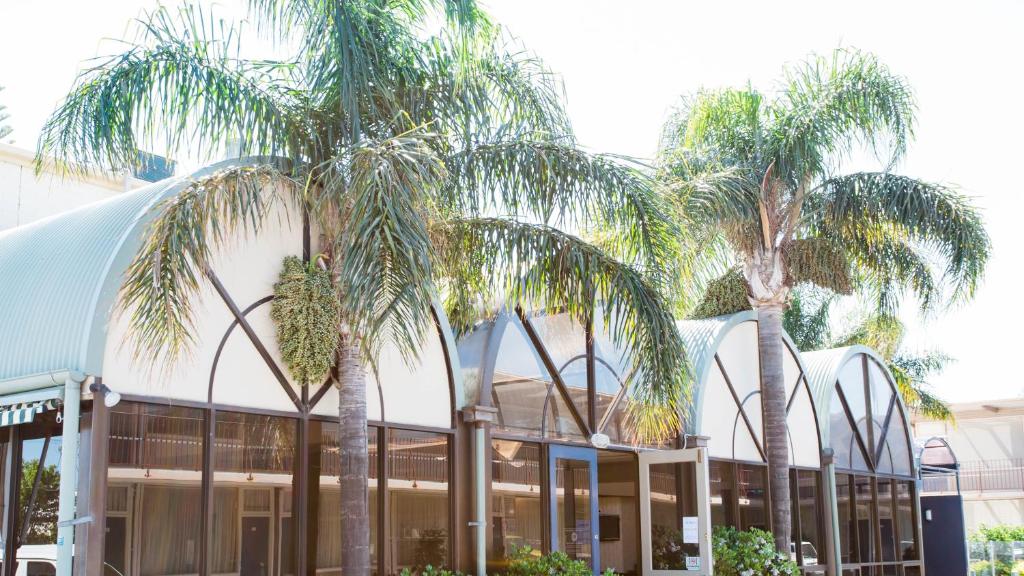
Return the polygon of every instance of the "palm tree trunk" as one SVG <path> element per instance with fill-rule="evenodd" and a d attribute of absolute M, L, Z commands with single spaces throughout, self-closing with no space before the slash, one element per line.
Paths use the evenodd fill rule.
<path fill-rule="evenodd" d="M 783 307 L 777 303 L 758 307 L 758 333 L 762 382 L 762 397 L 764 417 L 766 453 L 768 465 L 772 514 L 772 530 L 777 550 L 788 555 L 791 535 L 791 512 L 786 411 L 787 400 L 783 362 Z"/>
<path fill-rule="evenodd" d="M 348 338 L 344 338 L 339 353 L 339 431 L 341 507 L 340 514 L 341 520 L 342 576 L 370 576 L 369 540 L 370 528 L 368 509 L 368 464 L 366 386 L 366 374 L 358 347 Z"/>

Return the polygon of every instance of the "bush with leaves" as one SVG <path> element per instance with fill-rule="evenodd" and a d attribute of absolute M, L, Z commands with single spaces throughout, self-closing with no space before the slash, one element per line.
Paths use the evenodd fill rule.
<path fill-rule="evenodd" d="M 1002 524 L 993 526 L 988 526 L 981 524 L 978 529 L 972 532 L 969 539 L 976 542 L 1024 542 L 1024 526 Z"/>
<path fill-rule="evenodd" d="M 585 561 L 571 559 L 565 552 L 555 551 L 545 555 L 538 554 L 529 546 L 514 548 L 507 556 L 508 567 L 500 576 L 590 576 L 592 571 Z M 610 568 L 604 571 L 603 576 L 615 576 L 614 570 Z"/>
<path fill-rule="evenodd" d="M 798 576 L 800 571 L 796 563 L 784 554 L 776 551 L 772 534 L 758 529 L 751 529 L 747 531 L 740 531 L 730 527 L 719 526 L 715 528 L 713 536 L 713 549 L 714 571 L 717 576 Z"/>
<path fill-rule="evenodd" d="M 324 379 L 333 365 L 339 345 L 340 302 L 329 272 L 318 265 L 319 258 L 315 258 L 308 263 L 294 256 L 284 258 L 282 271 L 278 281 L 274 286 L 274 299 L 271 305 L 271 317 L 276 329 L 276 333 L 282 357 L 294 379 L 304 385 L 318 383 Z"/>

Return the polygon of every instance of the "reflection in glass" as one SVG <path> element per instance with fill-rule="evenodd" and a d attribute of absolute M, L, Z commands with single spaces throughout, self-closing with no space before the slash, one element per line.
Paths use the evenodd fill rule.
<path fill-rule="evenodd" d="M 493 439 L 491 453 L 492 539 L 489 571 L 501 571 L 506 565 L 505 559 L 514 549 L 528 546 L 535 550 L 542 550 L 541 476 L 540 445 L 510 440 Z"/>
<path fill-rule="evenodd" d="M 558 390 L 518 318 L 511 318 L 504 329 L 495 363 L 493 380 L 492 401 L 498 410 L 497 429 L 517 434 L 558 439 L 584 439 L 567 403 Z"/>
<path fill-rule="evenodd" d="M 916 542 L 914 520 L 913 482 L 896 481 L 896 499 L 899 542 L 898 552 L 900 560 L 915 560 L 919 559 L 918 547 Z"/>
<path fill-rule="evenodd" d="M 686 570 L 686 557 L 699 556 L 699 544 L 694 542 L 684 542 L 683 523 L 684 517 L 697 517 L 696 505 L 695 470 L 693 463 L 666 463 L 650 465 L 650 489 L 652 564 L 653 570 Z"/>
<path fill-rule="evenodd" d="M 710 459 L 709 465 L 711 522 L 713 526 L 736 526 L 734 479 L 734 464 Z"/>
<path fill-rule="evenodd" d="M 219 411 L 216 415 L 214 456 L 214 500 L 212 524 L 210 529 L 212 538 L 211 569 L 214 573 L 238 573 L 242 575 L 262 576 L 273 572 L 273 567 L 280 556 L 272 544 L 281 540 L 282 523 L 275 520 L 275 512 L 283 495 L 292 487 L 297 428 L 297 421 L 289 418 Z"/>
<path fill-rule="evenodd" d="M 825 559 L 822 552 L 823 548 L 819 539 L 819 530 L 820 514 L 818 494 L 818 472 L 792 469 L 791 473 L 796 479 L 796 490 L 793 495 L 794 510 L 794 516 L 799 516 L 800 522 L 800 539 L 799 543 L 794 542 L 794 554 L 798 543 L 802 565 L 808 566 L 824 563 Z"/>
<path fill-rule="evenodd" d="M 389 433 L 387 451 L 388 473 L 389 524 L 388 535 L 390 541 L 391 565 L 396 573 L 406 568 L 418 571 L 428 566 L 439 567 L 447 564 L 449 550 L 448 437 L 443 434 L 392 429 Z"/>
<path fill-rule="evenodd" d="M 21 457 L 22 461 L 19 488 L 17 518 L 14 536 L 17 543 L 17 559 L 21 560 L 27 546 L 55 546 L 57 541 L 57 529 L 60 475 L 60 456 L 62 444 L 61 427 L 57 425 L 52 414 L 45 414 L 29 425 L 22 425 L 21 431 L 25 438 L 21 442 Z"/>
<path fill-rule="evenodd" d="M 311 423 L 311 436 L 320 439 L 320 459 L 311 459 L 311 475 L 319 476 L 319 491 L 317 501 L 317 522 L 315 567 L 317 574 L 339 575 L 341 567 L 342 553 L 340 538 L 341 527 L 340 454 L 337 422 L 315 421 Z M 368 509 L 370 528 L 369 540 L 371 573 L 378 573 L 377 555 L 378 428 L 369 426 L 367 440 L 369 456 Z"/>
<path fill-rule="evenodd" d="M 564 552 L 571 558 L 584 561 L 592 566 L 591 510 L 590 501 L 590 463 L 585 461 L 561 458 L 556 458 L 555 470 L 556 474 L 557 520 L 555 531 L 558 542 L 558 549 Z"/>
<path fill-rule="evenodd" d="M 847 564 L 858 561 L 852 538 L 854 531 L 852 511 L 852 504 L 850 488 L 851 476 L 843 474 L 836 474 L 836 490 L 841 552 L 841 564 Z"/>
<path fill-rule="evenodd" d="M 881 547 L 881 561 L 890 562 L 896 560 L 895 545 L 895 533 L 892 486 L 891 481 L 884 479 L 877 479 L 877 488 L 878 513 Z"/>
<path fill-rule="evenodd" d="M 110 410 L 110 424 L 107 514 L 105 548 L 105 573 L 134 576 L 136 567 L 140 576 L 198 573 L 200 544 L 203 414 L 202 410 L 173 406 L 122 402 Z"/>
<path fill-rule="evenodd" d="M 740 514 L 740 528 L 744 530 L 755 528 L 769 531 L 766 503 L 767 487 L 766 466 L 741 464 L 737 466 L 738 507 Z"/>
<path fill-rule="evenodd" d="M 877 524 L 876 511 L 871 486 L 871 479 L 863 476 L 854 476 L 854 493 L 858 533 L 859 557 L 861 562 L 871 562 L 878 561 L 874 545 L 875 539 L 875 528 Z"/>

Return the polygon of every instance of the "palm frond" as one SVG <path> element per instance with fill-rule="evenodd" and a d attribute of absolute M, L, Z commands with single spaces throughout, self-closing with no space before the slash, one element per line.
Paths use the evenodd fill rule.
<path fill-rule="evenodd" d="M 990 243 L 979 212 L 968 200 L 947 187 L 889 173 L 856 173 L 829 179 L 822 184 L 821 190 L 808 214 L 810 225 L 818 229 L 845 230 L 844 238 L 861 236 L 861 244 L 868 248 L 879 243 L 874 232 L 892 230 L 881 239 L 901 238 L 905 246 L 913 245 L 937 258 L 945 268 L 942 281 L 951 288 L 954 301 L 972 297 L 989 257 Z M 916 278 L 909 286 L 925 299 L 930 295 L 929 286 Z"/>
<path fill-rule="evenodd" d="M 103 167 L 124 170 L 134 168 L 140 146 L 156 145 L 155 138 L 162 134 L 164 151 L 170 156 L 188 143 L 212 155 L 230 138 L 238 140 L 243 152 L 272 155 L 287 151 L 300 128 L 295 117 L 293 92 L 283 81 L 286 64 L 245 62 L 237 57 L 237 35 L 227 24 L 188 4 L 175 14 L 163 7 L 141 19 L 142 39 L 121 55 L 110 58 L 82 73 L 66 99 L 46 122 L 39 141 L 38 159 L 51 155 L 81 168 Z"/>
<path fill-rule="evenodd" d="M 615 252 L 653 272 L 673 260 L 677 231 L 661 198 L 654 189 L 653 182 L 637 168 L 616 157 L 589 154 L 568 143 L 517 139 L 476 145 L 453 154 L 448 161 L 451 179 L 444 192 L 444 204 L 458 207 L 458 212 L 465 214 L 503 213 L 513 217 L 536 219 L 553 226 L 614 231 Z"/>
<path fill-rule="evenodd" d="M 380 142 L 364 142 L 344 157 L 333 160 L 324 168 L 322 195 L 337 195 L 336 205 L 340 207 L 336 220 L 328 218 L 320 222 L 336 242 L 332 248 L 333 266 L 342 303 L 344 321 L 360 343 L 367 358 L 372 358 L 381 345 L 390 342 L 410 358 L 415 358 L 426 329 L 431 325 L 432 275 L 431 248 L 427 225 L 432 213 L 431 198 L 444 177 L 444 165 L 426 142 L 434 135 L 416 131 Z"/>
<path fill-rule="evenodd" d="M 139 249 L 127 269 L 118 305 L 130 314 L 130 342 L 135 357 L 168 367 L 187 352 L 194 339 L 195 299 L 210 262 L 211 254 L 238 230 L 257 233 L 266 217 L 281 197 L 297 193 L 298 188 L 293 181 L 271 165 L 226 168 L 191 182 L 181 191 L 155 207 L 156 218 L 149 224 Z"/>
<path fill-rule="evenodd" d="M 817 56 L 787 69 L 781 100 L 771 107 L 774 118 L 768 151 L 779 173 L 795 185 L 809 176 L 818 177 L 826 176 L 835 162 L 850 153 L 857 144 L 867 145 L 879 153 L 886 152 L 890 167 L 902 157 L 912 136 L 916 106 L 912 92 L 904 78 L 893 73 L 872 54 L 852 49 L 836 49 L 830 57 Z"/>
<path fill-rule="evenodd" d="M 785 311 L 783 316 L 784 328 L 794 342 L 797 348 L 802 351 L 809 351 L 820 350 L 828 347 L 831 336 L 831 329 L 830 322 L 832 306 L 836 299 L 836 295 L 831 291 L 819 288 L 811 284 L 799 284 L 792 290 L 789 306 Z"/>
<path fill-rule="evenodd" d="M 599 307 L 615 344 L 631 353 L 634 365 L 642 367 L 642 374 L 633 380 L 633 403 L 630 409 L 631 421 L 643 441 L 660 441 L 679 431 L 681 411 L 688 401 L 688 366 L 680 336 L 660 294 L 647 283 L 640 271 L 613 259 L 580 239 L 547 226 L 499 218 L 453 218 L 437 223 L 431 231 L 441 270 L 458 269 L 468 259 L 483 266 L 478 274 L 489 279 L 493 291 L 500 291 L 507 305 L 527 305 L 563 310 L 577 318 L 585 318 Z"/>

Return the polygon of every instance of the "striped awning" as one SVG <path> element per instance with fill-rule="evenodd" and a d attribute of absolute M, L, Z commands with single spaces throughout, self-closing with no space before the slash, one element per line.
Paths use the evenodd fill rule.
<path fill-rule="evenodd" d="M 0 412 L 0 427 L 24 424 L 32 422 L 37 414 L 47 411 L 57 409 L 59 401 L 56 397 L 51 399 L 3 406 Z"/>

